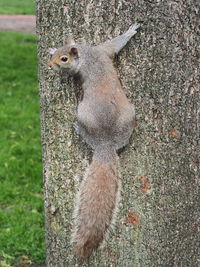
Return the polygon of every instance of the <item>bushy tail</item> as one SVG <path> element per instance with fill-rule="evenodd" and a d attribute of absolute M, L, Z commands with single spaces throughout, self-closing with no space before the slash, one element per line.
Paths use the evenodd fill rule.
<path fill-rule="evenodd" d="M 101 145 L 95 149 L 92 161 L 81 184 L 77 198 L 75 208 L 75 228 L 72 237 L 72 242 L 74 245 L 75 252 L 81 259 L 88 258 L 91 254 L 100 244 L 105 238 L 110 226 L 111 226 L 118 202 L 119 194 L 120 190 L 119 186 L 117 164 L 118 157 L 115 151 L 111 146 Z"/>

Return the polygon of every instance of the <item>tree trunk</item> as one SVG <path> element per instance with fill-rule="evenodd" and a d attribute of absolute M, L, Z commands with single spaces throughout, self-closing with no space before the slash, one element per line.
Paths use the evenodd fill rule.
<path fill-rule="evenodd" d="M 37 25 L 38 39 L 40 92 L 41 98 L 41 114 L 45 201 L 47 266 L 82 266 L 73 254 L 69 241 L 73 222 L 72 218 L 74 198 L 84 172 L 91 157 L 91 150 L 75 133 L 72 126 L 75 116 L 79 89 L 71 79 L 63 83 L 57 75 L 49 71 L 46 64 L 48 60 L 48 48 L 62 46 L 64 39 L 70 32 L 78 42 L 84 38 L 89 44 L 98 44 L 125 31 L 136 21 L 142 21 L 140 30 L 116 59 L 116 64 L 123 87 L 128 97 L 136 106 L 137 125 L 129 144 L 120 155 L 122 187 L 123 188 L 119 211 L 116 220 L 116 228 L 110 236 L 103 249 L 90 259 L 91 266 L 198 266 L 197 239 L 199 202 L 198 204 L 199 162 L 198 157 L 200 153 L 198 145 L 199 140 L 198 107 L 199 103 L 197 47 L 199 43 L 199 36 L 197 31 L 199 6 L 198 1 L 193 0 L 167 1 L 125 1 L 81 0 L 77 1 L 59 0 L 37 0 Z"/>

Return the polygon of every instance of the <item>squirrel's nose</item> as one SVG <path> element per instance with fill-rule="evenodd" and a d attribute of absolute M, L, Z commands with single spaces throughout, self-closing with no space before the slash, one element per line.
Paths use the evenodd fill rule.
<path fill-rule="evenodd" d="M 49 68 L 47 69 L 52 69 L 52 67 L 53 65 L 51 61 L 50 60 L 47 64 Z"/>

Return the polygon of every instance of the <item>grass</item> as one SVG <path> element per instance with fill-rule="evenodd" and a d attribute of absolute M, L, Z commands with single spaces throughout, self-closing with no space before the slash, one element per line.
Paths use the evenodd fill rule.
<path fill-rule="evenodd" d="M 0 14 L 35 14 L 35 1 L 33 0 L 0 0 Z"/>
<path fill-rule="evenodd" d="M 40 263 L 44 263 L 44 224 L 43 207 L 42 184 L 41 150 L 40 145 L 39 99 L 38 95 L 37 74 L 36 38 L 31 35 L 26 35 L 14 33 L 0 33 L 0 133 L 0 146 L 1 150 L 0 157 L 0 253 L 0 266 L 9 266 L 17 262 L 29 260 L 33 262 Z"/>

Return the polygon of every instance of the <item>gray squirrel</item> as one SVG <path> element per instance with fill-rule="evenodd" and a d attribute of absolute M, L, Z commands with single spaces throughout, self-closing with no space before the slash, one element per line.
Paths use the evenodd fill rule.
<path fill-rule="evenodd" d="M 86 142 L 94 151 L 92 161 L 88 168 L 80 186 L 75 205 L 75 223 L 74 231 L 72 235 L 72 242 L 76 254 L 83 259 L 88 258 L 99 246 L 105 239 L 113 223 L 119 199 L 120 191 L 120 185 L 118 169 L 118 160 L 117 151 L 128 143 L 135 124 L 135 113 L 133 104 L 130 103 L 122 89 L 117 73 L 113 65 L 114 56 L 118 53 L 137 32 L 139 25 L 134 24 L 123 34 L 113 39 L 96 46 L 91 46 L 83 44 L 76 44 L 72 38 L 68 38 L 66 43 L 63 47 L 56 49 L 50 49 L 51 58 L 47 65 L 55 71 L 61 72 L 66 71 L 73 75 L 79 76 L 83 91 L 83 99 L 79 104 L 77 110 L 77 120 L 75 124 L 75 130 Z"/>

